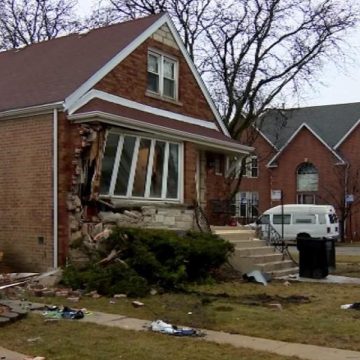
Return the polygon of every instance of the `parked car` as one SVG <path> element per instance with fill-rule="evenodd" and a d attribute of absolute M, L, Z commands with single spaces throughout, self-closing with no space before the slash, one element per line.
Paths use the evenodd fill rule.
<path fill-rule="evenodd" d="M 287 204 L 274 207 L 267 210 L 257 219 L 255 223 L 249 224 L 251 227 L 260 229 L 265 238 L 272 228 L 281 236 L 283 231 L 283 236 L 284 240 L 295 240 L 299 238 L 324 238 L 337 240 L 339 236 L 339 226 L 338 221 L 334 207 L 330 205 L 316 205 L 294 204 Z"/>

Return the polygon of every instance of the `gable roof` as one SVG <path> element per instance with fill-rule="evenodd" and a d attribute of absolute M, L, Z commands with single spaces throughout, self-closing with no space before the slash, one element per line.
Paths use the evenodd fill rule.
<path fill-rule="evenodd" d="M 64 102 L 65 110 L 72 106 L 103 77 L 109 72 L 137 47 L 163 25 L 167 24 L 205 97 L 213 113 L 222 132 L 229 137 L 231 137 L 219 114 L 204 83 L 194 65 L 170 18 L 167 14 L 158 14 L 146 17 L 92 30 L 85 34 L 75 34 L 31 45 L 23 48 L 0 53 L 0 112 L 54 103 Z"/>
<path fill-rule="evenodd" d="M 159 19 L 163 15 L 155 15 L 143 18 L 89 31 L 85 34 L 74 34 L 42 42 L 25 47 L 0 53 L 0 111 L 23 108 L 62 101 L 101 68 L 113 57 Z"/>
<path fill-rule="evenodd" d="M 267 167 L 276 167 L 277 165 L 275 161 L 276 161 L 281 154 L 285 149 L 292 141 L 302 129 L 306 129 L 325 146 L 334 156 L 338 161 L 337 165 L 341 165 L 345 164 L 344 160 L 343 160 L 339 154 L 338 154 L 319 136 L 317 134 L 314 130 L 305 123 L 301 124 L 298 128 L 291 136 L 288 140 L 273 157 L 269 162 L 268 161 Z"/>
<path fill-rule="evenodd" d="M 299 108 L 283 110 L 269 110 L 262 118 L 258 124 L 259 129 L 274 146 L 279 149 L 283 148 L 298 130 L 304 124 L 324 142 L 330 149 L 335 149 L 354 127 L 360 118 L 360 103 L 351 103 L 347 104 L 343 104 L 319 106 Z"/>

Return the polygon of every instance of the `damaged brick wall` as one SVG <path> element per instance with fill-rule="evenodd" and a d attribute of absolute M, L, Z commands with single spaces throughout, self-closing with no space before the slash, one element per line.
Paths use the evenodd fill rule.
<path fill-rule="evenodd" d="M 124 226 L 186 230 L 194 228 L 194 211 L 191 206 L 182 204 L 147 203 L 141 204 L 119 199 L 99 199 L 99 191 L 101 178 L 101 163 L 106 135 L 106 127 L 100 124 L 89 125 L 65 124 L 63 130 L 69 136 L 64 138 L 63 148 L 65 153 L 62 158 L 62 165 L 64 172 L 61 177 L 66 188 L 66 178 L 68 182 L 66 199 L 63 199 L 63 207 L 67 213 L 67 220 L 62 222 L 61 248 L 62 264 L 66 261 L 67 256 L 71 257 L 72 261 L 78 262 L 84 260 L 81 252 L 72 249 L 71 245 L 80 241 L 84 241 L 89 245 L 93 244 L 99 236 L 110 229 L 115 225 Z M 188 196 L 193 196 L 195 188 L 194 172 L 196 161 L 193 166 L 189 166 L 187 173 Z M 191 144 L 187 144 L 188 151 L 193 157 L 196 152 Z M 67 156 L 65 149 L 71 149 L 72 157 Z M 66 163 L 71 164 L 70 168 Z M 67 168 L 71 170 L 66 172 Z"/>
<path fill-rule="evenodd" d="M 105 135 L 105 127 L 99 124 L 90 125 L 82 124 L 78 125 L 74 124 L 69 124 L 68 134 L 70 133 L 69 139 L 71 139 L 72 151 L 69 151 L 70 156 L 64 153 L 64 159 L 70 166 L 63 165 L 72 170 L 64 174 L 64 180 L 67 180 L 68 189 L 65 200 L 62 196 L 63 202 L 63 208 L 67 213 L 67 218 L 62 225 L 64 226 L 61 242 L 61 261 L 63 264 L 69 254 L 70 247 L 73 242 L 83 238 L 87 233 L 84 229 L 84 224 L 88 223 L 95 224 L 101 222 L 97 216 L 97 210 L 94 202 L 98 199 L 99 183 L 100 179 L 102 152 L 104 147 Z"/>

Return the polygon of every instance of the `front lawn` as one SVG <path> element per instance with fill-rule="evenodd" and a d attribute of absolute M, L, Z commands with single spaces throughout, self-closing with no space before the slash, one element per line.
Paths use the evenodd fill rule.
<path fill-rule="evenodd" d="M 28 318 L 1 329 L 0 345 L 32 356 L 44 356 L 48 360 L 77 360 L 81 359 L 92 360 L 126 359 L 137 360 L 204 360 L 216 360 L 220 359 L 229 360 L 254 360 L 258 359 L 265 360 L 296 360 L 296 357 L 287 357 L 245 349 L 241 349 L 226 345 L 220 345 L 203 341 L 193 338 L 176 337 L 148 332 L 137 332 L 85 323 L 74 320 L 68 320 L 46 323 L 42 317 L 38 315 L 31 314 Z"/>
<path fill-rule="evenodd" d="M 134 308 L 131 304 L 132 299 L 117 299 L 115 304 L 111 304 L 108 298 L 93 299 L 84 297 L 79 303 L 74 304 L 58 298 L 50 298 L 46 299 L 38 298 L 33 300 L 46 302 L 58 305 L 67 305 L 110 313 L 116 313 L 138 318 L 151 320 L 160 319 L 176 324 L 224 331 L 259 337 L 295 342 L 355 350 L 360 351 L 360 335 L 359 330 L 360 312 L 356 310 L 340 310 L 340 305 L 360 301 L 360 289 L 358 285 L 321 284 L 317 283 L 292 283 L 288 287 L 281 281 L 273 281 L 266 287 L 255 283 L 233 282 L 211 285 L 194 286 L 188 289 L 188 293 L 169 293 L 139 298 L 146 306 L 139 308 Z"/>

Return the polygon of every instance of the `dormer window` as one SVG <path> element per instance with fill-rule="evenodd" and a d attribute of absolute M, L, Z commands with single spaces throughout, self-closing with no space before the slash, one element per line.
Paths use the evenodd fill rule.
<path fill-rule="evenodd" d="M 149 92 L 157 94 L 164 97 L 176 100 L 177 98 L 177 73 L 178 65 L 177 61 L 162 54 L 151 51 L 148 54 L 148 66 L 147 64 L 148 80 L 147 89 Z"/>

